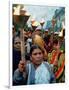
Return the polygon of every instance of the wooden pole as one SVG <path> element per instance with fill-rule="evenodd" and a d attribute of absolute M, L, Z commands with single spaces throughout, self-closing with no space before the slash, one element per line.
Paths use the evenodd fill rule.
<path fill-rule="evenodd" d="M 21 60 L 25 60 L 25 48 L 24 35 L 24 30 L 23 28 L 20 32 L 21 38 Z"/>

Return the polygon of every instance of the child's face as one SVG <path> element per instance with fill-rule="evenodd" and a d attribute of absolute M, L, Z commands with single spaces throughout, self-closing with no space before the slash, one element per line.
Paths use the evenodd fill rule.
<path fill-rule="evenodd" d="M 60 49 L 60 45 L 58 41 L 58 44 L 54 44 L 53 46 L 55 50 L 56 50 Z"/>

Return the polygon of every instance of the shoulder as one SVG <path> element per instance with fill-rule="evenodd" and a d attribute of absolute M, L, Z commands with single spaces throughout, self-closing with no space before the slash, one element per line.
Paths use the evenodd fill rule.
<path fill-rule="evenodd" d="M 53 50 L 52 49 L 52 53 L 55 53 L 57 51 Z"/>
<path fill-rule="evenodd" d="M 52 67 L 52 65 L 45 61 L 46 62 L 43 62 L 48 69 L 51 69 Z"/>
<path fill-rule="evenodd" d="M 62 51 L 60 54 L 60 57 L 65 57 L 65 55 Z"/>
<path fill-rule="evenodd" d="M 60 52 L 59 56 L 58 54 L 58 59 L 62 61 L 65 60 L 65 54 L 62 52 Z"/>
<path fill-rule="evenodd" d="M 16 69 L 14 72 L 14 74 L 17 73 L 19 73 L 19 69 Z"/>
<path fill-rule="evenodd" d="M 44 62 L 45 65 L 50 72 L 54 71 L 53 70 L 53 65 L 48 63 L 49 62 Z"/>
<path fill-rule="evenodd" d="M 51 63 L 50 65 L 49 63 L 45 61 L 43 62 L 46 66 L 47 64 L 50 68 L 51 67 Z"/>
<path fill-rule="evenodd" d="M 16 69 L 14 73 L 14 76 L 22 75 L 23 73 L 18 70 L 20 69 Z"/>

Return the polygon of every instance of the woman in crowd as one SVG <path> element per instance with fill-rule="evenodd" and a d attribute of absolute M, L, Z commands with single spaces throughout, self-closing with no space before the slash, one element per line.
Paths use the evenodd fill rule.
<path fill-rule="evenodd" d="M 13 80 L 13 85 L 24 85 L 39 84 L 44 84 L 55 83 L 55 77 L 52 71 L 52 68 L 49 63 L 43 60 L 44 58 L 44 51 L 37 45 L 32 45 L 30 52 L 30 56 L 31 62 L 27 63 L 26 64 L 26 60 L 22 60 L 20 61 L 17 69 L 15 70 Z"/>
<path fill-rule="evenodd" d="M 64 74 L 65 70 L 64 67 L 65 69 L 65 55 L 62 51 L 61 53 L 60 46 L 60 44 L 58 39 L 54 39 L 53 44 L 53 50 L 51 54 L 51 58 L 49 62 L 49 63 L 53 65 L 53 71 L 55 75 L 56 79 L 56 81 L 57 83 L 62 82 L 66 81 L 65 80 L 65 72 Z"/>

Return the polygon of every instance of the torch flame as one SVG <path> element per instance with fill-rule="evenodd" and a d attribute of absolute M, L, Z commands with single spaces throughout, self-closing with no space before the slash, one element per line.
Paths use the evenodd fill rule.
<path fill-rule="evenodd" d="M 14 7 L 14 15 L 20 15 L 20 5 L 16 6 L 18 7 Z"/>

